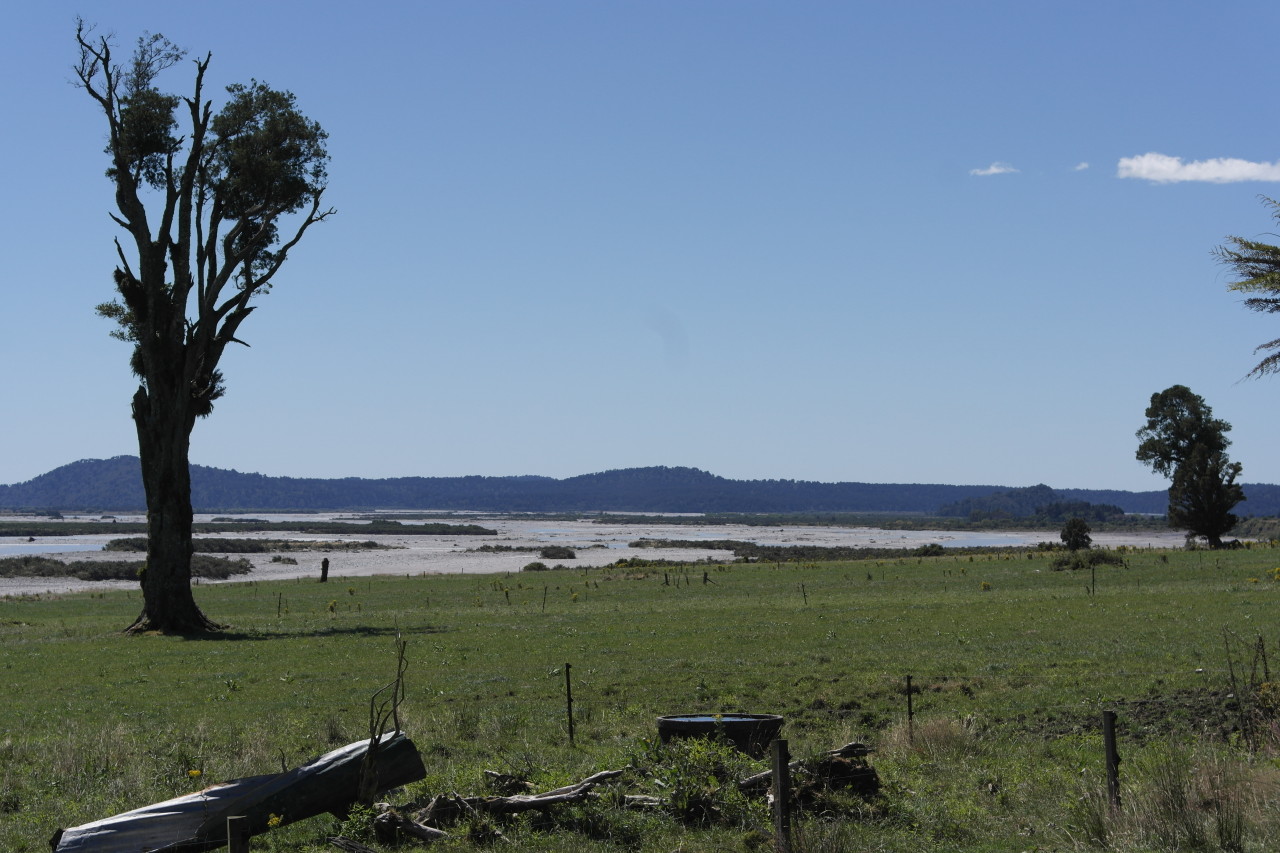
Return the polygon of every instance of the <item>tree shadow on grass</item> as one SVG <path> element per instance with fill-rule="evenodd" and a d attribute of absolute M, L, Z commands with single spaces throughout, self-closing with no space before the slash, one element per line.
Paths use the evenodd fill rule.
<path fill-rule="evenodd" d="M 278 640 L 287 639 L 352 636 L 359 637 L 394 637 L 398 634 L 406 638 L 415 636 L 444 633 L 451 629 L 436 624 L 410 627 L 370 626 L 339 627 L 304 630 L 252 631 L 225 630 L 180 635 L 181 639 L 191 641 L 218 641 L 233 642 Z"/>

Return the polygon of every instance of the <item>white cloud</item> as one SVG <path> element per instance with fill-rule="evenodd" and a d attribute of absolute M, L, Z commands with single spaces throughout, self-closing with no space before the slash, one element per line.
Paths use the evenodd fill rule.
<path fill-rule="evenodd" d="M 1119 160 L 1117 176 L 1121 178 L 1134 178 L 1159 183 L 1168 183 L 1192 181 L 1216 183 L 1225 183 L 1249 181 L 1280 181 L 1280 163 L 1253 162 L 1234 158 L 1215 158 L 1201 161 L 1183 162 L 1182 158 L 1152 152 Z"/>
<path fill-rule="evenodd" d="M 1090 164 L 1087 162 L 1082 162 L 1077 164 L 1074 168 L 1075 171 L 1083 171 L 1088 169 Z"/>
<path fill-rule="evenodd" d="M 1008 163 L 1000 162 L 993 162 L 990 166 L 983 169 L 974 169 L 970 170 L 969 174 L 975 176 L 987 176 L 1014 173 L 1020 171 Z"/>

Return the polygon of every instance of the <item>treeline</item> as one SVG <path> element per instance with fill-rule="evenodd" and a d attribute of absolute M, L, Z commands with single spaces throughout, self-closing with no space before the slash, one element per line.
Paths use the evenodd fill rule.
<path fill-rule="evenodd" d="M 912 550 L 863 546 L 767 545 L 738 540 L 679 540 L 646 538 L 629 542 L 631 548 L 725 550 L 733 553 L 737 560 L 780 563 L 879 560 L 900 560 L 907 557 L 923 557 L 952 556 L 1054 550 L 1054 543 L 1042 543 L 1039 547 L 973 546 L 945 547 L 939 543 L 929 543 Z"/>
<path fill-rule="evenodd" d="M 984 496 L 967 498 L 939 508 L 939 515 L 965 518 L 972 522 L 1017 520 L 1029 520 L 1038 525 L 1049 525 L 1062 523 L 1071 518 L 1081 518 L 1088 522 L 1103 524 L 1124 518 L 1125 510 L 1117 505 L 1068 498 L 1043 483 L 1035 486 L 994 492 Z"/>
<path fill-rule="evenodd" d="M 795 480 L 730 480 L 694 468 L 654 467 L 607 471 L 562 479 L 537 476 L 485 477 L 411 477 L 384 479 L 308 479 L 266 476 L 192 465 L 192 499 L 197 511 L 300 511 L 380 509 L 503 512 L 776 513 L 915 513 L 935 516 L 941 507 L 966 507 L 959 514 L 967 517 L 978 505 L 973 501 L 1022 490 L 992 485 L 827 483 Z M 106 460 L 80 460 L 23 483 L 0 487 L 0 509 L 89 509 L 141 510 L 145 505 L 137 457 L 121 456 Z M 1079 501 L 1117 507 L 1128 513 L 1163 514 L 1167 505 L 1167 492 L 1062 489 L 1036 506 Z M 1245 485 L 1248 502 L 1241 507 L 1247 515 L 1280 515 L 1280 486 Z"/>

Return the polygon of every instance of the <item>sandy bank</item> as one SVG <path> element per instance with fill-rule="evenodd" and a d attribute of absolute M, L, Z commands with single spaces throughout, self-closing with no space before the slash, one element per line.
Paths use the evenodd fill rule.
<path fill-rule="evenodd" d="M 386 549 L 362 551 L 306 551 L 275 555 L 269 553 L 245 555 L 253 564 L 252 573 L 233 580 L 280 580 L 319 576 L 321 560 L 330 559 L 330 579 L 385 574 L 501 573 L 519 571 L 524 565 L 540 559 L 534 551 L 480 552 L 473 550 L 485 544 L 530 548 L 561 545 L 574 549 L 578 557 L 571 560 L 542 560 L 548 564 L 582 568 L 604 566 L 626 557 L 679 560 L 732 559 L 732 553 L 720 550 L 631 548 L 629 543 L 642 539 L 705 540 L 733 539 L 768 545 L 805 545 L 912 549 L 934 541 L 945 546 L 990 545 L 1021 546 L 1056 539 L 1056 534 L 1042 531 L 970 532 L 924 531 L 890 531 L 873 528 L 658 525 L 618 525 L 576 521 L 506 518 L 480 520 L 482 525 L 497 530 L 496 536 L 382 536 L 245 533 L 236 538 L 283 538 L 319 541 L 353 540 L 377 542 Z M 0 536 L 0 544 L 10 555 L 28 550 L 63 560 L 121 559 L 124 555 L 96 550 L 112 536 L 83 536 L 31 542 Z M 133 581 L 82 581 L 72 578 L 0 578 L 0 596 L 137 587 Z M 1175 531 L 1094 534 L 1094 542 L 1099 546 L 1181 547 L 1183 536 Z M 316 520 L 317 516 L 270 516 L 274 519 L 301 518 Z M 273 556 L 298 561 L 294 564 L 273 560 Z"/>

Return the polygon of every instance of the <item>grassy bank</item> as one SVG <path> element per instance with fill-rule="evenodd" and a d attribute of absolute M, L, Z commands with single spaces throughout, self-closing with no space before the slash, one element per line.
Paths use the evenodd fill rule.
<path fill-rule="evenodd" d="M 217 638 L 122 637 L 141 605 L 136 591 L 0 600 L 0 679 L 7 701 L 0 727 L 0 850 L 43 851 L 55 827 L 75 825 L 188 791 L 206 782 L 274 771 L 366 734 L 370 695 L 395 675 L 393 636 L 403 634 L 411 663 L 403 722 L 423 753 L 429 777 L 395 799 L 425 799 L 432 793 L 481 793 L 485 768 L 522 775 L 542 790 L 630 764 L 652 769 L 627 778 L 628 791 L 661 795 L 654 717 L 668 713 L 736 711 L 782 713 L 793 755 L 811 755 L 855 739 L 868 743 L 884 789 L 876 802 L 836 801 L 802 826 L 805 850 L 1084 850 L 1103 837 L 1116 850 L 1280 848 L 1280 778 L 1267 731 L 1240 728 L 1273 710 L 1256 643 L 1274 643 L 1280 604 L 1280 550 L 1254 549 L 1229 553 L 1130 551 L 1126 567 L 1100 567 L 1096 573 L 1050 571 L 1051 554 L 1023 553 L 885 559 L 840 563 L 578 571 L 494 576 L 391 577 L 200 585 L 196 596 L 207 614 L 233 627 Z M 767 850 L 763 805 L 727 801 L 718 818 L 692 823 L 667 813 L 626 813 L 606 799 L 540 821 L 527 818 L 501 828 L 520 850 Z M 1118 711 L 1123 807 L 1112 813 L 1102 803 L 1101 711 Z M 325 816 L 255 838 L 254 850 L 322 850 L 336 823 Z M 564 664 L 572 664 L 577 745 L 567 744 Z M 435 849 L 475 849 L 464 827 Z M 1240 698 L 1255 705 L 1260 715 L 1241 717 Z M 915 718 L 906 725 L 908 674 Z"/>

